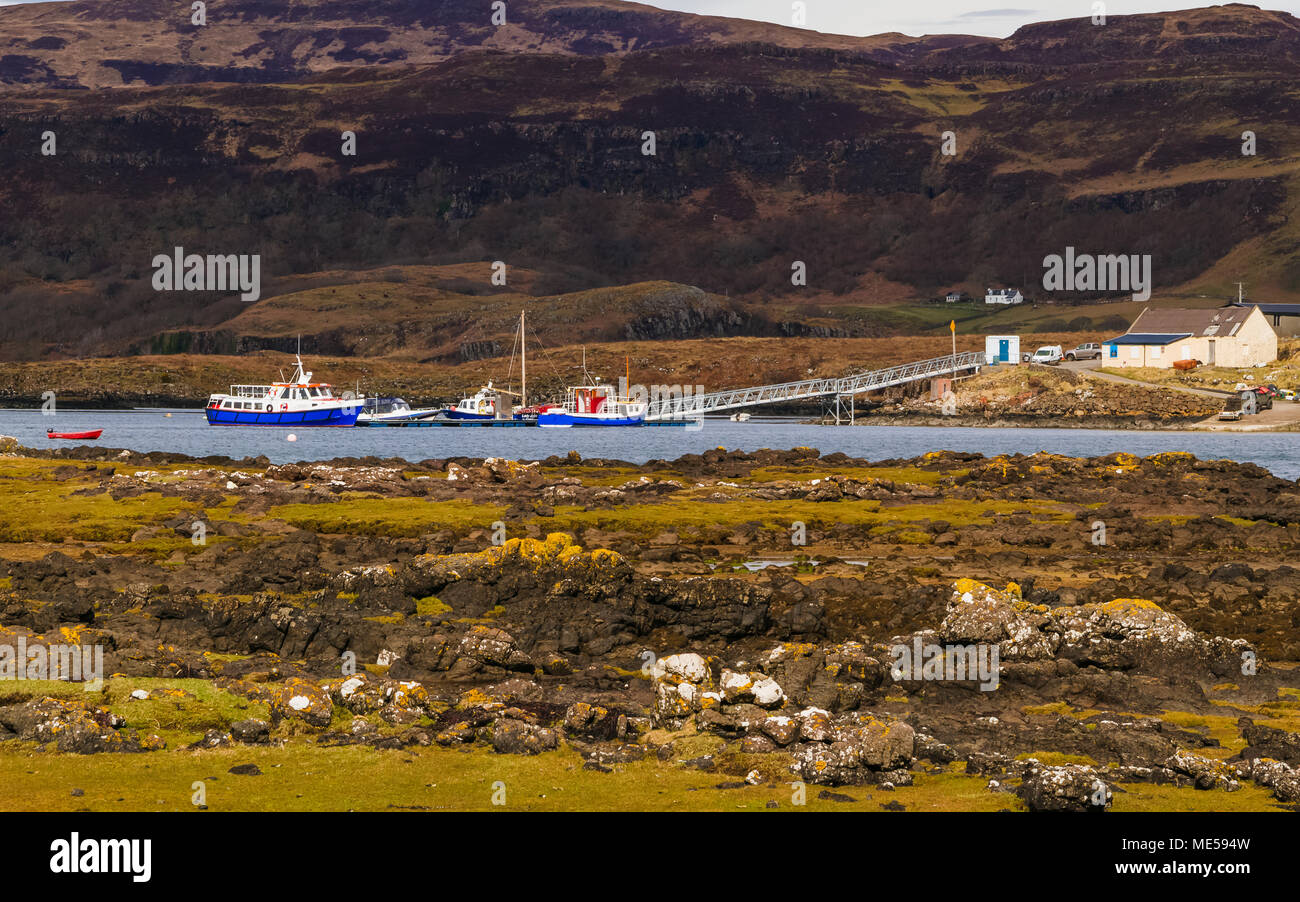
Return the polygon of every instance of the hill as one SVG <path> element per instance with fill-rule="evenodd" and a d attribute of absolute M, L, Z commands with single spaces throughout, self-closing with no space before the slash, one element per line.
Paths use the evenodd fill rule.
<path fill-rule="evenodd" d="M 428 334 L 415 343 L 372 333 L 367 340 L 448 360 L 474 339 L 454 319 L 495 306 L 434 285 L 375 277 L 373 273 L 459 266 L 477 274 L 450 289 L 472 298 L 500 289 L 485 276 L 494 260 L 529 278 L 508 283 L 507 318 L 537 298 L 538 323 L 578 323 L 584 340 L 741 334 L 881 335 L 909 331 L 919 318 L 887 312 L 957 286 L 979 296 L 987 286 L 1017 285 L 1042 302 L 1093 306 L 1117 293 L 1041 291 L 1042 258 L 1064 252 L 1150 254 L 1158 300 L 1214 304 L 1244 280 L 1256 300 L 1300 296 L 1297 172 L 1300 114 L 1287 99 L 1296 86 L 1297 20 L 1244 5 L 1026 26 L 1004 41 L 956 36 L 858 38 L 674 13 L 617 1 L 511 4 L 508 25 L 492 28 L 480 3 L 240 2 L 209 6 L 209 23 L 199 28 L 162 0 L 87 1 L 0 8 L 0 204 L 0 358 L 29 359 L 184 348 L 234 349 L 236 336 L 281 340 L 299 331 L 338 336 L 331 351 L 357 353 L 356 320 L 326 292 L 344 284 L 385 330 L 416 322 Z M 151 285 L 151 260 L 174 250 L 261 256 L 263 297 L 250 309 L 228 293 L 158 292 Z M 669 327 L 649 286 L 679 285 Z M 304 326 L 283 313 L 300 302 L 314 317 Z M 1240 153 L 1245 130 L 1256 133 L 1256 155 Z M 344 131 L 356 135 L 356 156 L 343 154 Z M 40 153 L 47 132 L 58 138 L 55 156 Z M 943 133 L 954 133 L 956 154 L 942 153 Z"/>

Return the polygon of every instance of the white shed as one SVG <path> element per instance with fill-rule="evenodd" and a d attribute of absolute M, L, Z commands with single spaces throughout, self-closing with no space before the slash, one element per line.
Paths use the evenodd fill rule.
<path fill-rule="evenodd" d="M 988 335 L 986 339 L 985 355 L 988 365 L 1001 364 L 1007 364 L 1016 365 L 1020 363 L 1020 340 L 1018 335 Z"/>

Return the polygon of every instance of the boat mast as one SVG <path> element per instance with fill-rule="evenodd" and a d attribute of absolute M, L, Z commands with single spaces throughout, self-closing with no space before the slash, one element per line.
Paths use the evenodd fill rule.
<path fill-rule="evenodd" d="M 520 323 L 521 370 L 521 384 L 520 407 L 527 407 L 526 394 L 526 345 L 525 322 L 525 310 L 521 310 Z"/>

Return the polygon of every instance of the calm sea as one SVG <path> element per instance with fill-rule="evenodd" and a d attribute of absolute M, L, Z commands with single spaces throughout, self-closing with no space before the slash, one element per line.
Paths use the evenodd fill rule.
<path fill-rule="evenodd" d="M 1163 451 L 1188 451 L 1202 458 L 1225 458 L 1258 464 L 1287 479 L 1300 479 L 1300 433 L 1204 433 L 1121 430 L 866 426 L 820 426 L 773 418 L 758 418 L 742 424 L 725 419 L 706 420 L 701 430 L 678 427 L 540 429 L 536 428 L 399 428 L 295 429 L 208 426 L 201 411 L 142 409 L 127 411 L 63 411 L 44 417 L 39 410 L 0 410 L 0 434 L 11 435 L 28 447 L 74 446 L 83 442 L 48 440 L 44 433 L 50 426 L 62 431 L 105 430 L 97 445 L 141 451 L 167 451 L 199 456 L 218 454 L 235 458 L 262 455 L 277 463 L 372 455 L 409 459 L 493 456 L 529 460 L 576 451 L 585 457 L 607 457 L 637 463 L 720 447 L 744 450 L 806 446 L 873 460 L 916 456 L 932 450 L 974 451 L 986 454 L 1047 451 L 1076 456 L 1096 456 L 1123 450 L 1144 456 Z"/>

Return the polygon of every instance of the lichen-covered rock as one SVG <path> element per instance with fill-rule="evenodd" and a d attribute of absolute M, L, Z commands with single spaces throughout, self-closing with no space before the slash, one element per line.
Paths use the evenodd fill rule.
<path fill-rule="evenodd" d="M 1118 598 L 1105 602 L 1051 608 L 1024 602 L 1014 584 L 1001 592 L 971 579 L 956 580 L 945 618 L 934 634 L 941 645 L 996 644 L 1002 663 L 1063 659 L 1081 666 L 1094 666 L 1110 670 L 1134 670 L 1168 673 L 1182 669 L 1207 670 L 1222 675 L 1239 669 L 1244 654 L 1255 652 L 1247 641 L 1201 637 L 1180 618 L 1147 599 Z"/>
<path fill-rule="evenodd" d="M 1239 720 L 1239 729 L 1248 746 L 1239 755 L 1244 760 L 1255 758 L 1278 760 L 1292 766 L 1300 766 L 1300 733 L 1291 732 L 1255 723 L 1249 718 L 1244 717 Z"/>
<path fill-rule="evenodd" d="M 512 718 L 502 717 L 493 722 L 491 739 L 494 752 L 505 754 L 536 754 L 558 748 L 558 737 L 555 731 Z"/>
<path fill-rule="evenodd" d="M 619 715 L 602 706 L 583 702 L 575 702 L 566 709 L 563 721 L 563 725 L 567 735 L 593 739 L 612 739 L 619 735 Z M 626 732 L 626 724 L 624 720 L 623 731 Z"/>
<path fill-rule="evenodd" d="M 313 727 L 328 727 L 333 714 L 333 705 L 328 691 L 321 686 L 301 678 L 292 678 L 273 690 L 269 702 L 273 718 L 299 720 Z"/>
<path fill-rule="evenodd" d="M 80 754 L 91 754 L 103 752 L 140 752 L 165 748 L 165 742 L 153 735 L 142 738 L 133 730 L 124 730 L 125 719 L 85 700 L 44 697 L 0 709 L 0 724 L 13 734 L 15 738 L 43 743 L 54 743 L 59 751 Z"/>
<path fill-rule="evenodd" d="M 1258 784 L 1272 790 L 1278 800 L 1289 803 L 1300 802 L 1300 769 L 1294 768 L 1283 762 L 1267 759 L 1251 759 L 1242 765 L 1243 774 Z"/>
<path fill-rule="evenodd" d="M 852 714 L 834 728 L 833 741 L 842 741 L 850 743 L 857 753 L 862 766 L 880 770 L 890 770 L 909 765 L 913 759 L 915 731 L 909 724 L 897 721 L 885 721 L 869 715 Z"/>
<path fill-rule="evenodd" d="M 999 591 L 969 578 L 955 581 L 946 616 L 936 631 L 937 642 L 944 645 L 963 645 L 983 643 L 998 646 L 1001 658 L 1032 660 L 1053 657 L 1060 639 L 1051 629 L 1051 621 L 1044 606 L 1027 604 L 1013 591 Z"/>
<path fill-rule="evenodd" d="M 1113 668 L 1127 668 L 1139 663 L 1149 664 L 1174 657 L 1200 657 L 1206 643 L 1178 617 L 1163 610 L 1154 603 L 1143 599 L 1119 598 L 1106 603 L 1081 605 L 1054 611 L 1061 638 L 1060 654 L 1075 661 Z"/>
<path fill-rule="evenodd" d="M 262 744 L 269 740 L 270 724 L 259 718 L 247 718 L 230 724 L 230 731 L 232 738 L 236 741 L 247 744 Z"/>
<path fill-rule="evenodd" d="M 1068 811 L 1072 812 L 1103 811 L 1110 807 L 1112 800 L 1111 790 L 1092 767 L 1084 765 L 1070 765 L 1050 766 L 1032 763 L 1024 772 L 1017 794 L 1032 811 Z"/>
<path fill-rule="evenodd" d="M 767 709 L 781 707 L 786 697 L 780 685 L 774 680 L 764 674 L 755 672 L 741 673 L 724 668 L 721 675 L 721 688 L 724 701 L 731 704 L 751 703 Z"/>
<path fill-rule="evenodd" d="M 860 785 L 879 782 L 881 772 L 908 768 L 913 760 L 914 730 L 910 725 L 897 721 L 885 721 L 869 715 L 850 714 L 835 720 L 827 734 L 828 742 L 809 742 L 800 747 L 796 756 L 796 770 L 807 782 L 828 785 Z"/>
<path fill-rule="evenodd" d="M 795 706 L 820 708 L 833 712 L 857 709 L 865 694 L 883 685 L 888 669 L 859 642 L 845 642 L 828 646 L 818 646 L 811 643 L 784 643 L 771 649 L 762 659 L 763 669 L 781 688 L 783 693 Z"/>
<path fill-rule="evenodd" d="M 810 707 L 802 710 L 795 716 L 799 724 L 799 738 L 806 742 L 829 742 L 832 736 L 833 728 L 829 711 L 820 708 Z"/>
<path fill-rule="evenodd" d="M 459 656 L 471 659 L 481 663 L 513 670 L 532 671 L 534 667 L 532 660 L 528 655 L 519 649 L 513 636 L 501 629 L 478 625 L 472 628 L 461 640 L 458 651 Z"/>
<path fill-rule="evenodd" d="M 782 715 L 767 717 L 762 723 L 761 728 L 762 732 L 770 738 L 779 746 L 787 746 L 800 737 L 800 721 L 794 717 Z"/>
<path fill-rule="evenodd" d="M 1236 768 L 1220 760 L 1212 759 L 1186 753 L 1180 751 L 1165 761 L 1164 766 L 1168 770 L 1191 777 L 1194 787 L 1202 790 L 1217 789 L 1232 792 L 1240 789 Z"/>
<path fill-rule="evenodd" d="M 715 708 L 724 700 L 717 684 L 717 662 L 695 653 L 681 653 L 657 659 L 652 666 L 650 673 L 655 692 L 653 715 L 656 725 L 679 728 L 686 719 L 707 708 Z"/>

